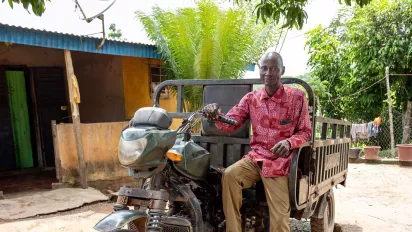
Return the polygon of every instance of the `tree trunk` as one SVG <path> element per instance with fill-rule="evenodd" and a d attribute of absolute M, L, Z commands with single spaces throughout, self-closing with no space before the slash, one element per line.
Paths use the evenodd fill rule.
<path fill-rule="evenodd" d="M 402 144 L 406 144 L 410 142 L 409 141 L 411 134 L 411 129 L 412 113 L 412 101 L 408 101 L 407 103 L 406 110 L 404 114 L 403 121 L 403 131 Z"/>

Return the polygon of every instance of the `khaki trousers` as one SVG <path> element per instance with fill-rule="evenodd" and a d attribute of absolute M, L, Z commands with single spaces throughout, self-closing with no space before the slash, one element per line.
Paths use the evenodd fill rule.
<path fill-rule="evenodd" d="M 242 202 L 242 189 L 249 188 L 256 182 L 260 180 L 263 182 L 270 214 L 270 232 L 289 232 L 290 230 L 289 224 L 290 208 L 288 182 L 287 176 L 272 178 L 264 178 L 260 170 L 251 159 L 246 158 L 240 160 L 226 169 L 224 173 L 222 182 L 223 192 L 223 207 L 226 220 L 226 232 L 241 232 L 241 222 L 240 209 Z"/>

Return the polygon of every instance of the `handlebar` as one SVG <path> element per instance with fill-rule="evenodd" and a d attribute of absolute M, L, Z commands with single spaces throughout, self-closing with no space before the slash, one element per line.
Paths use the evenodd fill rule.
<path fill-rule="evenodd" d="M 206 118 L 203 110 L 199 110 L 194 112 L 188 117 L 184 119 L 180 127 L 177 129 L 178 133 L 186 133 L 191 127 L 190 125 L 193 120 L 193 119 L 197 118 L 196 115 L 201 115 Z M 218 116 L 217 121 L 218 121 L 229 124 L 230 125 L 237 125 L 238 123 L 237 121 L 223 116 Z"/>
<path fill-rule="evenodd" d="M 235 120 L 231 119 L 224 116 L 219 115 L 217 119 L 215 120 L 231 125 L 236 125 L 239 123 Z M 202 110 L 198 112 L 201 113 L 203 117 L 207 118 L 206 115 L 206 113 Z"/>
<path fill-rule="evenodd" d="M 237 121 L 223 116 L 218 116 L 218 119 L 217 120 L 221 122 L 226 123 L 230 125 L 237 125 L 238 123 Z"/>

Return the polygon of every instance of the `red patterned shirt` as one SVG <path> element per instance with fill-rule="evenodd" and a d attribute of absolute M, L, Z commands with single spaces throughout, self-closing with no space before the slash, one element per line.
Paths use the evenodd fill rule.
<path fill-rule="evenodd" d="M 229 133 L 234 131 L 240 127 L 249 118 L 252 124 L 253 134 L 250 144 L 252 150 L 243 158 L 251 158 L 257 166 L 257 161 L 262 161 L 262 173 L 264 177 L 275 177 L 288 175 L 290 164 L 292 158 L 289 151 L 288 156 L 280 157 L 270 151 L 276 143 L 282 140 L 287 139 L 291 145 L 291 150 L 298 148 L 311 138 L 311 126 L 306 99 L 304 92 L 298 89 L 281 85 L 275 94 L 270 98 L 264 88 L 250 92 L 243 97 L 240 102 L 227 113 L 226 116 L 239 122 L 235 127 L 221 122 L 216 122 L 216 126 L 221 130 Z"/>

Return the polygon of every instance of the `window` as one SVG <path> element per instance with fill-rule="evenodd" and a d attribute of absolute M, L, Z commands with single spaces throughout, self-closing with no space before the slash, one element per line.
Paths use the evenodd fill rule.
<path fill-rule="evenodd" d="M 158 85 L 163 81 L 165 80 L 165 70 L 160 66 L 149 66 L 150 87 L 150 96 L 152 97 L 154 93 L 157 86 Z M 163 89 L 161 94 L 160 98 L 169 98 L 169 91 L 166 87 L 166 89 Z"/>

